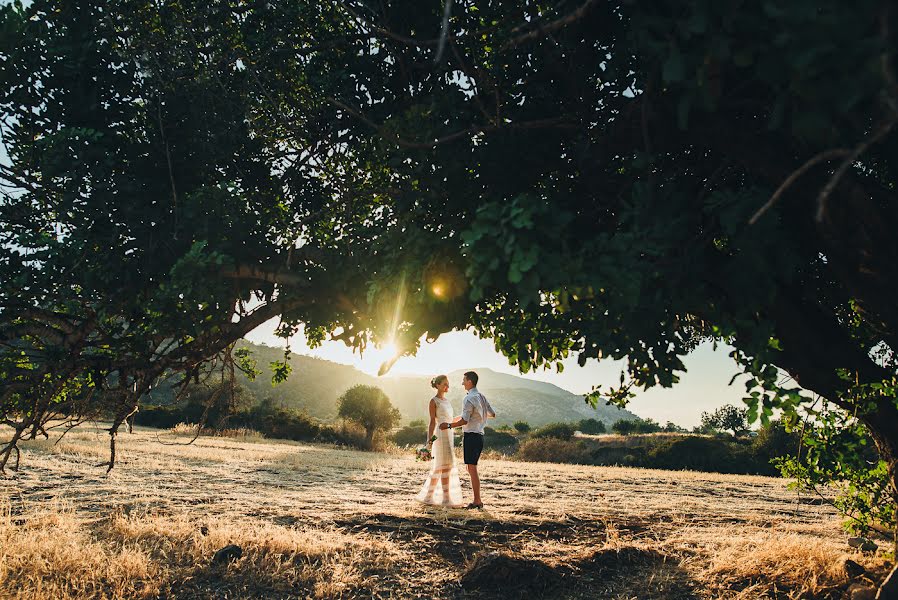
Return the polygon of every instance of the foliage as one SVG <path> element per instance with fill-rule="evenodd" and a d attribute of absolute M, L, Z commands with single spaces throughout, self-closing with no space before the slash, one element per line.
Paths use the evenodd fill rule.
<path fill-rule="evenodd" d="M 686 429 L 680 426 L 673 422 L 669 421 L 660 429 L 664 432 L 675 433 L 686 433 L 687 431 Z"/>
<path fill-rule="evenodd" d="M 848 526 L 854 531 L 867 532 L 873 524 L 892 529 L 896 524 L 890 477 L 887 464 L 878 454 L 867 429 L 854 417 L 825 402 L 819 410 L 811 410 L 813 419 L 805 420 L 799 433 L 794 431 L 796 424 L 792 424 L 793 437 L 800 437 L 801 445 L 773 462 L 780 470 L 783 476 L 794 479 L 793 488 L 820 495 L 822 487 L 833 485 L 840 492 L 833 503 L 843 514 L 849 517 Z"/>
<path fill-rule="evenodd" d="M 576 425 L 568 423 L 550 423 L 533 431 L 530 435 L 531 438 L 555 438 L 563 440 L 570 440 L 574 435 L 576 431 Z"/>
<path fill-rule="evenodd" d="M 583 442 L 579 440 L 562 439 L 557 437 L 545 437 L 541 438 L 530 438 L 521 443 L 515 455 L 515 459 L 531 462 L 543 462 L 585 464 L 591 464 L 589 454 Z"/>
<path fill-rule="evenodd" d="M 26 430 L 35 436 L 59 406 L 76 415 L 102 406 L 115 408 L 113 433 L 165 369 L 196 375 L 213 356 L 224 374 L 236 368 L 229 344 L 256 325 L 280 313 L 285 336 L 301 325 L 314 344 L 331 334 L 360 350 L 371 342 L 395 339 L 406 353 L 443 332 L 472 325 L 523 371 L 609 357 L 625 361 L 618 386 L 595 389 L 587 399 L 625 404 L 635 389 L 675 385 L 684 369 L 681 358 L 703 341 L 726 342 L 746 374 L 748 418 L 766 424 L 777 409 L 790 419 L 818 393 L 856 419 L 838 427 L 865 427 L 894 480 L 898 473 L 898 412 L 895 386 L 898 316 L 892 283 L 898 279 L 898 202 L 895 197 L 898 103 L 894 57 L 897 12 L 879 2 L 701 3 L 553 3 L 501 0 L 452 5 L 445 43 L 440 43 L 443 7 L 406 0 L 268 4 L 105 2 L 80 11 L 58 0 L 2 8 L 0 90 L 8 155 L 2 204 L 0 414 L 15 430 L 0 467 Z M 858 444 L 838 459 L 858 459 Z M 858 477 L 859 495 L 874 489 Z"/>
<path fill-rule="evenodd" d="M 348 421 L 355 423 L 364 428 L 366 443 L 370 448 L 373 443 L 375 431 L 388 431 L 397 425 L 401 419 L 401 414 L 392 404 L 384 392 L 379 387 L 363 385 L 356 385 L 346 391 L 338 400 L 338 416 Z"/>
<path fill-rule="evenodd" d="M 667 442 L 649 450 L 643 464 L 654 468 L 669 469 L 684 469 L 725 473 L 744 474 L 757 472 L 747 447 L 727 443 L 722 439 L 693 436 L 684 436 L 680 439 Z"/>
<path fill-rule="evenodd" d="M 591 418 L 583 419 L 575 426 L 578 430 L 585 434 L 601 434 L 606 432 L 606 428 L 604 422 Z"/>
<path fill-rule="evenodd" d="M 749 430 L 749 426 L 747 418 L 748 408 L 739 408 L 730 404 L 727 404 L 710 413 L 704 411 L 701 416 L 701 425 L 704 430 L 721 431 L 730 431 L 736 437 L 747 434 Z"/>
<path fill-rule="evenodd" d="M 518 440 L 514 435 L 507 431 L 502 431 L 489 427 L 485 427 L 484 446 L 485 449 L 496 449 L 506 451 L 518 444 Z"/>
<path fill-rule="evenodd" d="M 514 429 L 519 433 L 526 434 L 531 430 L 531 426 L 525 421 L 518 421 L 513 424 Z"/>
<path fill-rule="evenodd" d="M 401 447 L 412 446 L 419 447 L 427 441 L 427 429 L 422 420 L 421 425 L 411 424 L 404 427 L 393 433 L 390 438 L 396 445 Z"/>
<path fill-rule="evenodd" d="M 639 434 L 644 434 L 658 432 L 662 430 L 661 426 L 652 419 L 637 419 L 627 420 L 619 420 L 612 425 L 612 430 L 617 433 L 622 435 Z"/>

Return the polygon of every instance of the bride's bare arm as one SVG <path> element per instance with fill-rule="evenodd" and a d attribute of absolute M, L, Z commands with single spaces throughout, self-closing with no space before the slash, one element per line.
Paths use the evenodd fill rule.
<path fill-rule="evenodd" d="M 427 440 L 428 446 L 432 444 L 430 441 L 433 436 L 436 425 L 436 404 L 432 398 L 429 404 L 429 410 L 430 420 L 428 428 Z"/>

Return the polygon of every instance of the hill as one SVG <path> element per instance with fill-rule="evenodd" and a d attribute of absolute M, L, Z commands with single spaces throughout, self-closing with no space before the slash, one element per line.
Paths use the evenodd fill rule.
<path fill-rule="evenodd" d="M 330 420 L 336 417 L 337 398 L 347 389 L 358 384 L 374 385 L 382 388 L 401 412 L 405 421 L 425 418 L 427 414 L 427 403 L 433 392 L 427 376 L 398 376 L 376 377 L 360 371 L 354 367 L 304 355 L 292 354 L 290 360 L 292 372 L 287 381 L 276 386 L 271 385 L 270 363 L 283 357 L 282 349 L 242 341 L 241 345 L 249 348 L 263 373 L 252 382 L 241 376 L 241 382 L 259 399 L 269 397 L 291 408 L 305 409 L 311 415 L 321 419 Z M 559 421 L 573 421 L 593 417 L 609 425 L 619 420 L 636 418 L 634 414 L 616 407 L 600 406 L 595 410 L 586 404 L 582 396 L 570 392 L 552 384 L 496 372 L 490 369 L 473 367 L 480 376 L 479 390 L 490 400 L 497 413 L 496 424 L 511 423 L 522 420 L 536 426 Z M 460 411 L 463 392 L 461 385 L 463 369 L 446 374 L 450 377 L 450 391 L 448 395 L 456 409 Z"/>

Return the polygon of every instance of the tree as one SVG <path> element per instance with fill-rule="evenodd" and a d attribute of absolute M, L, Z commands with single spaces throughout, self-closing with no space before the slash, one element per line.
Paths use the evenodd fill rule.
<path fill-rule="evenodd" d="M 442 37 L 442 8 L 404 0 L 389 3 L 347 2 L 236 11 L 215 3 L 154 11 L 148 3 L 108 3 L 77 15 L 44 1 L 25 9 L 4 7 L 4 49 L 2 101 L 13 146 L 3 178 L 19 191 L 4 198 L 2 280 L 15 282 L 4 298 L 3 414 L 46 414 L 47 399 L 80 398 L 98 404 L 97 379 L 128 389 L 148 385 L 143 368 L 169 338 L 178 340 L 168 365 L 190 371 L 228 345 L 233 313 L 257 292 L 289 330 L 304 324 L 313 342 L 332 334 L 355 347 L 395 338 L 407 352 L 448 330 L 472 325 L 523 370 L 556 365 L 565 358 L 626 360 L 619 387 L 596 389 L 589 399 L 626 404 L 633 389 L 675 385 L 684 368 L 681 358 L 702 341 L 726 342 L 747 374 L 748 417 L 766 422 L 777 408 L 791 421 L 819 394 L 866 428 L 877 448 L 894 503 L 898 489 L 898 310 L 892 290 L 898 271 L 896 181 L 898 98 L 893 52 L 898 17 L 890 5 L 872 2 L 712 3 L 545 3 L 496 0 L 454 6 Z M 171 120 L 165 94 L 192 93 L 219 80 L 246 106 L 204 128 L 201 118 Z M 240 227 L 213 227 L 207 245 L 195 248 L 184 217 L 184 186 L 197 192 L 202 215 L 228 209 L 215 223 L 268 223 L 246 240 Z M 81 358 L 94 313 L 100 317 L 102 358 Z M 117 189 L 142 172 L 136 188 L 152 190 L 136 205 Z M 78 106 L 114 106 L 102 127 L 80 128 L 96 115 Z M 165 223 L 176 251 L 169 255 L 149 224 Z M 195 43 L 188 34 L 209 20 L 215 23 L 208 43 Z M 74 354 L 77 365 L 50 373 L 45 367 Z M 32 418 L 16 422 L 16 436 L 38 430 Z M 84 62 L 77 42 L 117 41 L 95 45 Z M 65 112 L 40 98 L 73 98 Z M 165 149 L 187 167 L 172 175 Z M 177 106 L 203 106 L 204 92 Z M 154 252 L 163 258 L 157 271 L 146 266 Z M 190 284 L 183 304 L 175 282 Z M 206 148 L 227 131 L 222 149 Z M 247 136 L 234 122 L 258 129 Z M 149 90 L 131 102 L 129 90 Z M 135 68 L 96 68 L 122 62 Z"/>
<path fill-rule="evenodd" d="M 665 432 L 674 433 L 685 433 L 688 431 L 682 427 L 671 421 L 669 421 L 660 429 Z"/>
<path fill-rule="evenodd" d="M 528 422 L 522 421 L 518 421 L 513 424 L 514 429 L 519 433 L 524 434 L 528 433 L 532 429 Z"/>
<path fill-rule="evenodd" d="M 703 412 L 701 416 L 702 429 L 710 429 L 720 431 L 731 431 L 734 437 L 738 437 L 745 434 L 749 431 L 749 425 L 747 419 L 747 409 L 727 404 L 717 409 L 713 413 Z"/>
<path fill-rule="evenodd" d="M 532 438 L 555 438 L 564 440 L 568 440 L 572 439 L 576 431 L 575 425 L 568 423 L 556 422 L 558 423 L 550 423 L 543 426 L 534 431 L 531 435 Z"/>
<path fill-rule="evenodd" d="M 401 412 L 392 405 L 386 394 L 378 387 L 359 384 L 350 388 L 339 397 L 338 404 L 338 416 L 349 421 L 356 423 L 364 428 L 366 433 L 366 444 L 369 449 L 373 446 L 374 435 L 378 431 L 388 431 L 397 425 L 401 419 Z"/>
<path fill-rule="evenodd" d="M 0 444 L 0 472 L 23 437 L 45 435 L 47 422 L 64 416 L 72 426 L 87 418 L 110 418 L 110 469 L 114 466 L 116 433 L 147 393 L 173 374 L 183 383 L 209 381 L 221 386 L 239 369 L 256 372 L 248 356 L 234 349 L 235 341 L 267 320 L 280 316 L 279 333 L 287 338 L 303 324 L 313 344 L 334 333 L 361 351 L 370 342 L 373 323 L 394 312 L 395 304 L 368 303 L 368 275 L 386 263 L 396 281 L 420 286 L 423 270 L 406 267 L 372 222 L 382 211 L 393 178 L 366 124 L 352 121 L 329 99 L 366 95 L 345 74 L 380 68 L 373 51 L 339 50 L 342 41 L 365 46 L 353 16 L 337 5 L 233 7 L 232 3 L 118 1 L 86 6 L 50 0 L 0 6 L 0 133 L 9 161 L 0 166 L 0 353 L 0 420 L 13 433 Z M 430 296 L 410 296 L 392 333 L 413 348 L 425 331 L 460 325 L 457 312 Z M 288 376 L 287 360 L 272 365 L 276 380 Z M 298 48 L 289 58 L 276 47 Z M 320 53 L 317 44 L 335 51 Z"/>
<path fill-rule="evenodd" d="M 889 477 L 893 505 L 898 491 L 898 387 L 897 383 L 898 313 L 891 288 L 898 277 L 898 201 L 895 190 L 898 155 L 898 89 L 894 61 L 896 10 L 873 1 L 850 6 L 833 0 L 776 7 L 725 2 L 697 5 L 586 2 L 578 8 L 495 1 L 452 10 L 450 50 L 437 62 L 436 19 L 400 3 L 359 13 L 380 43 L 395 53 L 396 82 L 406 83 L 399 71 L 417 63 L 414 89 L 391 106 L 368 101 L 348 110 L 391 146 L 411 185 L 394 196 L 423 222 L 440 222 L 443 239 L 456 239 L 467 260 L 465 271 L 477 309 L 469 320 L 522 370 L 554 365 L 572 353 L 582 361 L 605 357 L 627 360 L 620 387 L 595 390 L 591 398 L 625 404 L 633 389 L 677 384 L 685 355 L 703 340 L 729 343 L 747 378 L 748 419 L 766 422 L 777 408 L 791 421 L 820 394 L 869 430 Z"/>
<path fill-rule="evenodd" d="M 622 435 L 654 433 L 662 430 L 661 427 L 657 422 L 652 419 L 643 419 L 637 418 L 635 419 L 623 419 L 616 422 L 612 425 L 612 430 L 617 433 Z"/>
<path fill-rule="evenodd" d="M 577 426 L 580 431 L 586 434 L 601 434 L 606 432 L 606 428 L 604 422 L 591 418 L 586 419 L 582 419 Z"/>

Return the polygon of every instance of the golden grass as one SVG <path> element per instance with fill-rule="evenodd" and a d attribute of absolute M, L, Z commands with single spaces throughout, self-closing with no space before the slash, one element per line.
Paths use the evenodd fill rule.
<path fill-rule="evenodd" d="M 629 598 L 838 598 L 851 583 L 842 566 L 848 556 L 868 568 L 870 581 L 883 577 L 885 559 L 848 549 L 837 515 L 828 505 L 803 503 L 781 480 L 763 477 L 505 461 L 497 454 L 481 462 L 486 511 L 438 510 L 413 502 L 428 465 L 414 462 L 411 451 L 359 452 L 332 446 L 250 438 L 201 437 L 192 445 L 183 445 L 193 435 L 142 429 L 120 436 L 117 466 L 108 477 L 97 464 L 107 459 L 108 436 L 99 428 L 72 431 L 60 444 L 39 440 L 25 443 L 20 474 L 0 482 L 0 598 L 241 598 L 462 597 L 466 593 L 455 583 L 483 552 L 498 552 L 521 562 L 521 570 L 540 565 L 539 588 L 523 588 L 527 573 L 514 573 L 497 588 L 484 587 L 466 592 L 476 597 Z M 212 566 L 214 551 L 232 542 L 243 547 L 243 556 L 229 565 Z M 471 496 L 462 466 L 465 494 Z"/>
<path fill-rule="evenodd" d="M 253 440 L 258 441 L 266 438 L 263 434 L 253 429 L 247 428 L 214 429 L 210 428 L 203 428 L 200 435 L 214 437 L 225 437 L 236 438 L 244 440 Z M 197 432 L 197 424 L 181 422 L 169 429 L 172 434 L 193 437 Z"/>
<path fill-rule="evenodd" d="M 367 588 L 371 579 L 389 571 L 406 554 L 393 543 L 366 535 L 309 527 L 287 527 L 250 520 L 236 521 L 219 517 L 195 519 L 187 515 L 116 514 L 91 524 L 68 508 L 49 507 L 22 518 L 11 519 L 8 509 L 0 519 L 0 586 L 1 596 L 26 599 L 67 598 L 153 598 L 171 595 L 178 597 L 202 597 L 229 590 L 250 589 L 273 594 L 295 593 L 316 598 L 334 598 Z M 243 556 L 227 566 L 210 564 L 215 550 L 236 542 L 243 548 Z"/>

